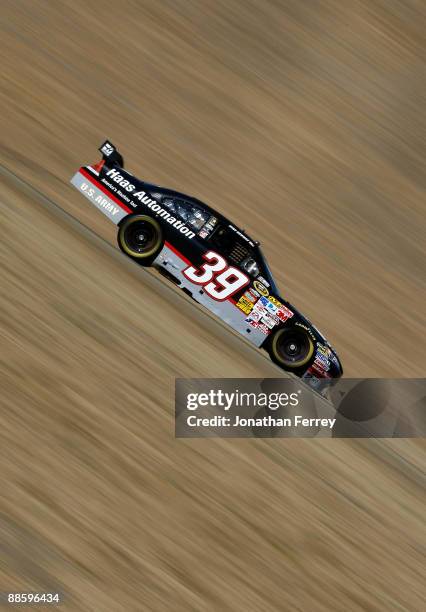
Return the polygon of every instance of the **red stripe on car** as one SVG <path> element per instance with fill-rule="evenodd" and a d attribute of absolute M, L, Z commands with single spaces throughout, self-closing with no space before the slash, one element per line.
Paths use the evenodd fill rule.
<path fill-rule="evenodd" d="M 124 204 L 107 189 L 94 177 L 83 167 L 80 169 L 80 173 L 91 182 L 98 188 L 103 192 L 119 206 L 128 213 L 134 212 Z"/>

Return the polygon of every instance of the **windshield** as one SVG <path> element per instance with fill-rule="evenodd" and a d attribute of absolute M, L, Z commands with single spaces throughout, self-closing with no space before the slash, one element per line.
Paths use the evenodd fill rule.
<path fill-rule="evenodd" d="M 203 227 L 210 215 L 206 211 L 190 202 L 176 198 L 165 198 L 163 201 L 163 205 L 171 212 L 182 220 L 189 226 L 198 231 Z"/>

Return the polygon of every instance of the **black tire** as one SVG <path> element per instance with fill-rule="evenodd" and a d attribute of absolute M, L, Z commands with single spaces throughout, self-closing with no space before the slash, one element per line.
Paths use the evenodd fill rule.
<path fill-rule="evenodd" d="M 123 222 L 120 224 L 117 239 L 119 247 L 124 253 L 141 264 L 149 266 L 163 246 L 163 239 L 161 227 L 156 220 L 144 215 L 134 215 L 125 218 Z"/>
<path fill-rule="evenodd" d="M 285 327 L 278 330 L 270 337 L 267 348 L 272 360 L 285 369 L 293 371 L 303 368 L 310 362 L 314 354 L 314 343 L 311 337 L 307 331 L 300 327 L 292 326 L 294 327 Z"/>

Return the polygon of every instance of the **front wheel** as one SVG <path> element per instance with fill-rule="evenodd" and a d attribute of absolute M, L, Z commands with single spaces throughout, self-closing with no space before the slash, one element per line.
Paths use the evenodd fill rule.
<path fill-rule="evenodd" d="M 285 369 L 294 371 L 306 366 L 313 356 L 314 350 L 314 344 L 312 339 L 307 331 L 300 327 L 290 327 L 288 328 L 281 328 L 274 333 L 269 340 L 267 348 L 272 360 Z"/>
<path fill-rule="evenodd" d="M 126 218 L 120 226 L 117 237 L 119 247 L 123 252 L 143 265 L 150 265 L 153 260 L 161 249 L 163 241 L 161 228 L 157 221 L 148 216 L 142 215 L 134 215 Z"/>

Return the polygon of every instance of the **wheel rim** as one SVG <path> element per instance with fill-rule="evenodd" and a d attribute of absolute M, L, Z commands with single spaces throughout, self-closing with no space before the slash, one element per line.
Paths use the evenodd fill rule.
<path fill-rule="evenodd" d="M 157 250 L 161 242 L 161 236 L 160 231 L 155 221 L 150 219 L 137 219 L 139 220 L 130 221 L 122 227 L 120 232 L 122 248 L 129 254 L 135 257 L 147 257 L 153 255 Z"/>
<path fill-rule="evenodd" d="M 274 336 L 272 348 L 276 357 L 283 365 L 292 368 L 300 367 L 306 364 L 312 356 L 314 347 L 311 339 L 307 333 L 297 330 L 287 330 L 283 329 Z"/>
<path fill-rule="evenodd" d="M 152 225 L 142 222 L 138 222 L 130 225 L 126 230 L 124 234 L 124 239 L 128 247 L 132 250 L 140 254 L 144 253 L 152 249 L 157 239 L 155 230 Z"/>

